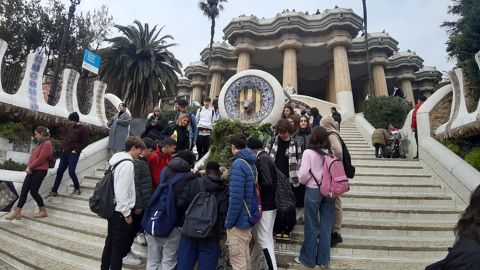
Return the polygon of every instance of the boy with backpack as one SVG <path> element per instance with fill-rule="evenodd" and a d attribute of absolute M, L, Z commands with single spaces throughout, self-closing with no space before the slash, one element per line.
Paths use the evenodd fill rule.
<path fill-rule="evenodd" d="M 152 177 L 152 192 L 154 192 L 159 185 L 160 175 L 161 170 L 166 167 L 169 162 L 172 158 L 172 156 L 175 152 L 176 148 L 176 141 L 172 138 L 168 137 L 162 140 L 161 145 L 157 145 L 157 149 L 148 157 L 148 165 L 149 165 Z"/>
<path fill-rule="evenodd" d="M 206 175 L 189 183 L 184 192 L 180 196 L 176 206 L 183 209 L 188 208 L 182 230 L 182 237 L 178 251 L 177 266 L 177 270 L 193 270 L 197 261 L 199 269 L 217 269 L 218 258 L 219 254 L 219 243 L 221 232 L 223 228 L 228 208 L 228 189 L 225 183 L 221 178 L 221 173 L 219 163 L 215 161 L 209 161 L 206 165 Z"/>
<path fill-rule="evenodd" d="M 178 201 L 186 186 L 195 176 L 191 170 L 195 161 L 195 155 L 190 151 L 180 151 L 175 156 L 161 172 L 160 183 L 150 199 L 142 220 L 142 225 L 146 232 L 146 238 L 148 246 L 148 253 L 146 270 L 156 270 L 160 265 L 162 270 L 171 270 L 176 269 L 178 248 L 181 238 L 181 228 L 183 224 L 183 219 L 186 209 L 182 207 L 177 207 Z"/>
<path fill-rule="evenodd" d="M 143 229 L 141 229 L 141 222 L 144 212 L 152 193 L 152 176 L 147 161 L 148 158 L 156 146 L 155 142 L 151 139 L 146 137 L 142 139 L 145 144 L 146 148 L 142 150 L 142 151 L 138 158 L 134 160 L 134 177 L 136 197 L 135 205 L 132 214 L 132 232 L 130 240 L 130 251 L 123 260 L 123 264 L 134 265 L 140 265 L 142 262 L 137 254 L 132 251 L 131 248 L 135 238 L 138 235 L 137 239 L 145 239 L 143 235 Z"/>
<path fill-rule="evenodd" d="M 144 143 L 140 138 L 133 136 L 129 136 L 125 143 L 125 151 L 114 154 L 108 163 L 112 167 L 113 173 L 115 205 L 115 210 L 110 217 L 106 217 L 108 220 L 108 231 L 102 255 L 101 264 L 101 270 L 122 270 L 122 259 L 126 256 L 129 251 L 130 245 L 130 240 L 132 232 L 132 210 L 134 208 L 136 199 L 134 179 L 134 170 L 133 159 L 137 158 L 145 147 Z"/>
<path fill-rule="evenodd" d="M 247 141 L 243 135 L 239 134 L 235 134 L 230 137 L 231 150 L 234 156 L 234 160 L 231 167 L 231 172 L 229 178 L 229 203 L 225 226 L 227 230 L 227 244 L 229 251 L 229 257 L 233 270 L 245 270 L 249 268 L 250 254 L 249 245 L 252 237 L 251 230 L 254 225 L 261 218 L 261 209 L 260 200 L 257 194 L 256 183 L 257 171 L 255 165 L 256 157 L 252 150 L 246 147 Z"/>
<path fill-rule="evenodd" d="M 219 118 L 215 110 L 211 105 L 211 97 L 206 97 L 204 101 L 204 106 L 198 109 L 196 114 L 196 118 L 198 121 L 198 126 L 197 144 L 198 160 L 200 160 L 209 150 L 209 145 L 210 147 L 209 139 L 212 132 L 214 122 Z"/>

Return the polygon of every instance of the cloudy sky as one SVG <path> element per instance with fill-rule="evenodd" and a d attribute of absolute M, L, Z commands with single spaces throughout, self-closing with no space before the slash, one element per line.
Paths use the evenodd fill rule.
<path fill-rule="evenodd" d="M 448 59 L 445 44 L 447 37 L 446 31 L 438 26 L 444 21 L 454 19 L 447 12 L 448 5 L 453 1 L 446 0 L 367 0 L 368 18 L 368 32 L 379 32 L 385 30 L 399 42 L 400 51 L 412 50 L 422 57 L 425 65 L 434 66 L 441 71 L 448 71 L 454 66 L 454 62 Z M 124 25 L 131 24 L 136 19 L 143 23 L 154 25 L 165 26 L 163 32 L 173 35 L 178 46 L 171 49 L 186 68 L 190 62 L 199 61 L 199 52 L 209 44 L 210 21 L 198 10 L 198 0 L 82 0 L 77 10 L 85 12 L 103 5 L 108 5 L 115 23 Z M 232 18 L 243 14 L 248 15 L 253 14 L 260 18 L 271 18 L 284 9 L 314 12 L 318 9 L 323 10 L 337 6 L 351 9 L 362 17 L 362 0 L 233 0 L 229 0 L 217 21 L 215 41 L 221 41 L 223 36 L 223 29 Z M 62 0 L 65 4 L 69 4 L 69 0 Z"/>

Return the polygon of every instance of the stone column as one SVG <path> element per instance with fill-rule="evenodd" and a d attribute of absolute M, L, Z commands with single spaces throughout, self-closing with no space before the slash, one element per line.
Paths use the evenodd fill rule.
<path fill-rule="evenodd" d="M 351 45 L 351 38 L 344 36 L 336 36 L 330 40 L 327 44 L 329 48 L 332 48 L 333 52 L 335 84 L 336 101 L 345 117 L 346 118 L 352 117 L 355 112 L 354 105 L 350 76 L 348 59 L 347 52 L 347 47 Z"/>
<path fill-rule="evenodd" d="M 278 47 L 281 52 L 283 52 L 283 88 L 285 89 L 288 87 L 293 87 L 298 94 L 297 59 L 297 50 L 301 49 L 302 43 L 295 39 L 288 39 L 281 42 Z"/>
<path fill-rule="evenodd" d="M 335 84 L 335 73 L 334 68 L 332 65 L 329 69 L 329 77 L 328 84 L 327 97 L 327 101 L 331 102 L 332 103 L 336 103 Z"/>
<path fill-rule="evenodd" d="M 204 79 L 203 81 L 201 76 L 194 76 L 192 79 L 192 84 L 191 82 L 192 90 L 192 100 L 201 103 L 202 99 L 202 93 L 204 89 L 205 85 Z"/>
<path fill-rule="evenodd" d="M 248 43 L 240 43 L 235 45 L 234 52 L 238 57 L 237 69 L 237 73 L 244 70 L 249 69 L 250 69 L 251 63 L 251 56 L 254 52 L 256 48 L 252 45 Z"/>
<path fill-rule="evenodd" d="M 411 80 L 412 82 L 415 78 L 415 75 L 412 73 L 404 73 L 398 76 L 397 75 L 397 80 L 400 80 L 401 85 L 400 89 L 401 88 L 407 98 L 405 99 L 413 104 L 415 104 L 414 98 L 412 85 Z"/>
<path fill-rule="evenodd" d="M 375 95 L 378 96 L 388 96 L 388 91 L 384 67 L 388 64 L 388 60 L 382 57 L 378 57 L 371 60 L 370 59 L 370 63 L 372 67 L 372 74 L 374 86 Z"/>
<path fill-rule="evenodd" d="M 221 89 L 221 86 L 222 74 L 220 71 L 216 70 L 212 72 L 211 83 L 210 87 L 210 91 L 209 95 L 212 100 L 216 98 L 216 96 L 218 96 Z"/>

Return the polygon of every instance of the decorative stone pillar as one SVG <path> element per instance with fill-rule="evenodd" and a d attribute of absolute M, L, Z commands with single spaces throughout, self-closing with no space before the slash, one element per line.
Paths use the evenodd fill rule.
<path fill-rule="evenodd" d="M 251 56 L 254 52 L 256 48 L 252 45 L 248 43 L 240 43 L 235 45 L 234 52 L 238 57 L 237 69 L 237 73 L 244 70 L 249 69 L 250 69 L 251 63 Z"/>
<path fill-rule="evenodd" d="M 370 60 L 370 63 L 372 67 L 372 74 L 374 86 L 375 95 L 378 96 L 388 96 L 388 91 L 384 67 L 388 64 L 388 60 L 386 58 L 382 57 L 377 57 L 375 58 Z"/>
<path fill-rule="evenodd" d="M 336 103 L 335 83 L 335 73 L 334 68 L 332 65 L 329 69 L 329 77 L 328 84 L 327 97 L 327 101 L 334 103 Z"/>
<path fill-rule="evenodd" d="M 192 84 L 191 82 L 192 90 L 192 100 L 197 102 L 201 103 L 202 99 L 202 93 L 205 86 L 205 83 L 200 76 L 194 76 L 192 79 Z"/>
<path fill-rule="evenodd" d="M 288 87 L 293 87 L 296 91 L 298 93 L 297 56 L 297 50 L 301 49 L 302 43 L 295 39 L 288 39 L 281 42 L 278 47 L 281 53 L 283 51 L 283 88 L 285 89 Z"/>
<path fill-rule="evenodd" d="M 211 66 L 210 70 L 212 73 L 210 88 L 209 96 L 212 100 L 216 98 L 216 96 L 218 96 L 221 89 L 222 74 L 224 71 L 226 69 L 220 66 Z"/>
<path fill-rule="evenodd" d="M 415 104 L 414 98 L 413 89 L 411 81 L 412 81 L 415 79 L 415 75 L 412 73 L 404 73 L 398 76 L 397 75 L 397 80 L 400 80 L 401 86 L 401 88 L 407 98 L 405 99 L 413 104 Z"/>
<path fill-rule="evenodd" d="M 351 45 L 351 38 L 344 36 L 336 36 L 329 40 L 327 44 L 328 47 L 333 49 L 333 54 L 335 79 L 335 83 L 336 103 L 341 107 L 340 109 L 346 118 L 352 117 L 355 112 L 354 105 L 350 76 L 347 52 L 347 47 Z"/>

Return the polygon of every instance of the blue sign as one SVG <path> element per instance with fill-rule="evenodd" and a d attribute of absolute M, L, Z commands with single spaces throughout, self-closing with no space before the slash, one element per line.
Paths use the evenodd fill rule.
<path fill-rule="evenodd" d="M 83 68 L 95 74 L 98 74 L 99 69 L 101 61 L 101 57 L 86 49 L 85 48 L 84 56 L 83 60 L 82 67 Z"/>

